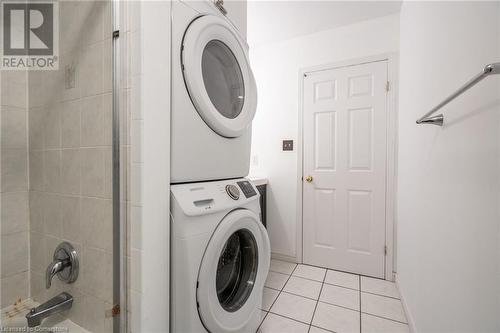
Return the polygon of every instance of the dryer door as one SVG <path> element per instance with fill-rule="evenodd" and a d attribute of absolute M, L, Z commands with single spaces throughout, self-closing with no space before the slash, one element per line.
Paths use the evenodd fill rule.
<path fill-rule="evenodd" d="M 182 48 L 182 64 L 185 83 L 194 106 L 207 125 L 218 134 L 225 137 L 238 137 L 250 126 L 256 111 L 257 98 L 255 81 L 249 63 L 246 45 L 237 32 L 228 22 L 218 16 L 209 15 L 198 18 L 191 23 L 184 36 Z"/>
<path fill-rule="evenodd" d="M 263 288 L 270 264 L 270 248 L 267 234 L 255 213 L 245 209 L 238 209 L 228 214 L 221 222 L 213 234 L 205 252 L 201 265 L 198 278 L 197 298 L 199 315 L 205 327 L 211 332 L 239 332 L 254 331 L 258 328 Z"/>

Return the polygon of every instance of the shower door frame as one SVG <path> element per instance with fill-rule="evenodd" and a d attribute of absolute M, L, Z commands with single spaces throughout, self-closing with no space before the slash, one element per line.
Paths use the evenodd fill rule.
<path fill-rule="evenodd" d="M 126 220 L 126 214 L 122 215 L 121 205 L 122 201 L 121 174 L 121 167 L 128 167 L 127 165 L 121 166 L 120 163 L 120 114 L 121 76 L 120 29 L 121 24 L 120 19 L 120 0 L 111 0 L 112 22 L 112 132 L 112 196 L 113 226 L 112 230 L 113 236 L 113 305 L 112 309 L 113 323 L 113 332 L 118 333 L 126 331 L 127 324 L 126 293 L 126 271 L 125 258 L 126 230 L 125 226 Z M 127 206 L 127 195 L 125 191 L 123 201 Z"/>

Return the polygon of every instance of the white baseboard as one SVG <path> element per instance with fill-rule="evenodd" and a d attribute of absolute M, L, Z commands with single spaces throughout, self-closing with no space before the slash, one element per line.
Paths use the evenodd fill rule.
<path fill-rule="evenodd" d="M 415 323 L 414 320 L 404 296 L 400 287 L 397 273 L 394 274 L 395 279 L 395 283 L 400 295 L 402 305 L 406 315 L 409 327 L 411 333 L 418 333 L 416 329 Z"/>
<path fill-rule="evenodd" d="M 273 259 L 285 261 L 293 263 L 297 263 L 297 261 L 296 257 L 294 257 L 277 253 L 271 253 L 271 258 Z"/>

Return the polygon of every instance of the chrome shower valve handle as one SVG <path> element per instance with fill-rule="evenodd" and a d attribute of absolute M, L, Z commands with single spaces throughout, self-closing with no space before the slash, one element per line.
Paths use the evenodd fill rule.
<path fill-rule="evenodd" d="M 52 279 L 56 274 L 60 280 L 69 284 L 74 282 L 77 280 L 79 271 L 79 264 L 78 255 L 76 251 L 71 244 L 67 242 L 62 242 L 64 243 L 59 244 L 54 253 L 53 258 L 53 262 L 47 267 L 46 274 L 46 288 L 48 289 L 51 287 Z"/>

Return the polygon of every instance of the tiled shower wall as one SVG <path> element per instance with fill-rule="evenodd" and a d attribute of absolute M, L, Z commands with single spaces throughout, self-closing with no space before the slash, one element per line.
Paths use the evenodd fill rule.
<path fill-rule="evenodd" d="M 73 307 L 67 316 L 77 324 L 93 332 L 112 331 L 112 318 L 106 316 L 106 311 L 112 308 L 112 160 L 112 21 L 110 1 L 60 1 L 60 66 L 58 71 L 31 71 L 28 78 L 29 94 L 29 142 L 30 270 L 31 297 L 42 302 L 63 291 L 69 291 L 74 297 Z M 51 261 L 55 247 L 63 241 L 68 241 L 76 248 L 80 256 L 80 273 L 77 281 L 70 285 L 62 283 L 55 276 L 51 289 L 45 289 L 45 270 Z"/>
<path fill-rule="evenodd" d="M 0 89 L 1 93 L 0 102 L 1 108 L 0 112 L 1 132 L 1 163 L 0 167 L 1 173 L 1 253 L 1 308 L 13 303 L 20 298 L 25 299 L 29 294 L 29 251 L 28 183 L 27 104 L 26 71 L 3 71 L 0 75 Z"/>

